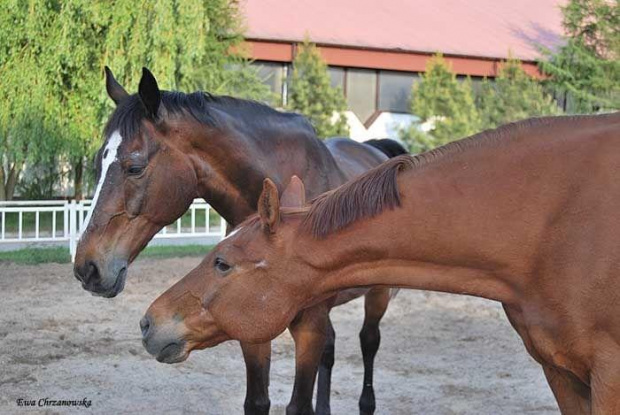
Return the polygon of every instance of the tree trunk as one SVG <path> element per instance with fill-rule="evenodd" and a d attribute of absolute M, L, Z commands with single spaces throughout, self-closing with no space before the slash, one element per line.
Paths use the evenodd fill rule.
<path fill-rule="evenodd" d="M 6 195 L 5 176 L 4 167 L 0 164 L 0 201 L 6 201 Z"/>
<path fill-rule="evenodd" d="M 17 163 L 10 168 L 8 177 L 6 181 L 5 192 L 6 200 L 12 200 L 13 198 L 15 189 L 20 172 L 21 169 L 17 167 Z"/>
<path fill-rule="evenodd" d="M 83 198 L 83 160 L 81 157 L 76 164 L 75 162 L 74 173 L 74 195 L 75 199 L 80 200 Z"/>

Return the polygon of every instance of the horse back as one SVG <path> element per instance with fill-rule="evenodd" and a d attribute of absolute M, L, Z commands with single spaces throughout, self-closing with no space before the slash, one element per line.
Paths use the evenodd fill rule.
<path fill-rule="evenodd" d="M 338 166 L 345 176 L 346 180 L 350 180 L 356 177 L 387 160 L 389 158 L 381 151 L 374 147 L 357 142 L 348 138 L 332 138 L 325 140 L 325 144 L 335 160 Z"/>

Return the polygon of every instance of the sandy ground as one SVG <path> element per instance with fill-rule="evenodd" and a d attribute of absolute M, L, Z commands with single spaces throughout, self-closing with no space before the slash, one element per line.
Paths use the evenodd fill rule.
<path fill-rule="evenodd" d="M 214 349 L 193 353 L 188 361 L 175 365 L 159 364 L 141 346 L 138 322 L 148 305 L 160 293 L 199 262 L 198 258 L 137 261 L 132 267 L 126 291 L 112 301 L 94 297 L 82 290 L 72 275 L 70 265 L 51 264 L 38 266 L 0 265 L 0 414 L 81 413 L 110 414 L 139 413 L 168 414 L 241 414 L 245 387 L 244 369 L 239 345 L 232 341 Z M 527 354 L 498 304 L 468 297 L 410 291 L 402 291 L 392 303 L 382 324 L 383 342 L 376 361 L 375 385 L 377 398 L 377 414 L 559 414 L 557 408 L 539 367 Z M 332 414 L 355 414 L 361 389 L 363 369 L 357 335 L 362 321 L 363 303 L 358 300 L 332 311 L 337 336 L 332 398 Z M 283 414 L 292 388 L 294 346 L 286 332 L 275 341 L 271 379 L 272 414 Z M 38 400 L 46 397 L 57 399 L 91 399 L 91 408 L 30 409 L 16 406 L 17 398 Z"/>

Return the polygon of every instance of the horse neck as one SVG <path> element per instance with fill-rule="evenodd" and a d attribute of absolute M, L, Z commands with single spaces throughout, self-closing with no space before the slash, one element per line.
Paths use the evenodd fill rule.
<path fill-rule="evenodd" d="M 255 212 L 258 199 L 261 193 L 264 179 L 269 178 L 273 180 L 281 192 L 293 175 L 300 177 L 306 185 L 308 197 L 313 197 L 332 188 L 342 182 L 342 175 L 329 151 L 313 134 L 309 135 L 308 131 L 284 131 L 280 129 L 250 128 L 252 133 L 247 132 L 247 125 L 242 131 L 231 124 L 214 128 L 202 126 L 193 130 L 199 132 L 193 135 L 191 148 L 193 153 L 192 161 L 198 178 L 198 193 L 233 227 Z"/>
<path fill-rule="evenodd" d="M 400 173 L 398 183 L 402 203 L 400 207 L 385 211 L 371 219 L 362 219 L 320 241 L 315 241 L 305 232 L 300 232 L 301 247 L 294 251 L 314 269 L 321 269 L 316 282 L 305 284 L 314 290 L 309 298 L 323 298 L 327 294 L 348 288 L 376 285 L 384 285 L 473 295 L 510 304 L 518 303 L 539 271 L 541 247 L 550 240 L 550 224 L 577 202 L 570 194 L 583 183 L 582 166 L 592 160 L 595 147 L 588 145 L 589 139 L 563 140 L 572 133 L 568 130 L 535 134 L 529 142 L 469 149 L 461 154 L 452 154 Z M 558 157 L 557 153 L 570 154 L 570 158 Z M 558 228 L 556 236 L 561 235 L 562 229 Z"/>
<path fill-rule="evenodd" d="M 477 244 L 476 237 L 467 233 L 474 233 L 481 218 L 475 212 L 476 206 L 457 206 L 450 202 L 452 209 L 446 207 L 446 200 L 451 200 L 455 195 L 441 191 L 436 194 L 412 195 L 406 191 L 402 196 L 402 206 L 371 219 L 362 220 L 322 241 L 310 242 L 310 246 L 301 249 L 305 261 L 311 264 L 313 268 L 321 268 L 327 272 L 320 277 L 319 283 L 306 285 L 317 289 L 310 298 L 324 298 L 343 289 L 379 285 L 471 295 L 512 304 L 518 295 L 512 278 L 514 274 L 508 270 L 513 264 L 504 262 L 502 257 L 493 250 L 492 241 L 486 241 L 484 246 Z M 490 234 L 502 235 L 502 230 L 498 227 L 488 228 Z M 316 257 L 323 263 L 317 265 Z"/>

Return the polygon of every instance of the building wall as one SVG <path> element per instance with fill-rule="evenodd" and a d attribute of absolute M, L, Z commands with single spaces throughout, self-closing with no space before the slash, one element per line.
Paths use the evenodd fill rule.
<path fill-rule="evenodd" d="M 354 113 L 362 123 L 367 126 L 382 112 L 401 113 L 406 114 L 410 113 L 410 108 L 413 84 L 420 79 L 420 74 L 416 72 L 397 71 L 377 69 L 366 69 L 335 66 L 329 66 L 328 70 L 331 78 L 331 85 L 342 90 L 347 101 L 348 109 Z M 252 64 L 258 68 L 259 75 L 263 81 L 277 97 L 276 106 L 286 106 L 288 83 L 292 69 L 291 63 L 260 61 L 256 61 Z M 475 83 L 482 78 L 473 78 Z M 458 78 L 465 79 L 464 75 Z"/>
<path fill-rule="evenodd" d="M 367 126 L 382 112 L 410 113 L 411 92 L 412 86 L 419 78 L 432 54 L 425 53 L 355 48 L 318 44 L 317 48 L 328 65 L 333 86 L 342 88 L 350 110 Z M 287 81 L 291 71 L 291 65 L 297 49 L 297 43 L 270 41 L 255 39 L 246 42 L 250 53 L 264 81 L 278 97 L 277 105 L 286 105 L 287 97 Z M 459 78 L 471 77 L 475 84 L 485 77 L 493 80 L 502 64 L 502 59 L 445 55 L 445 59 Z M 525 61 L 521 63 L 525 71 L 535 77 L 541 77 L 537 63 Z"/>

